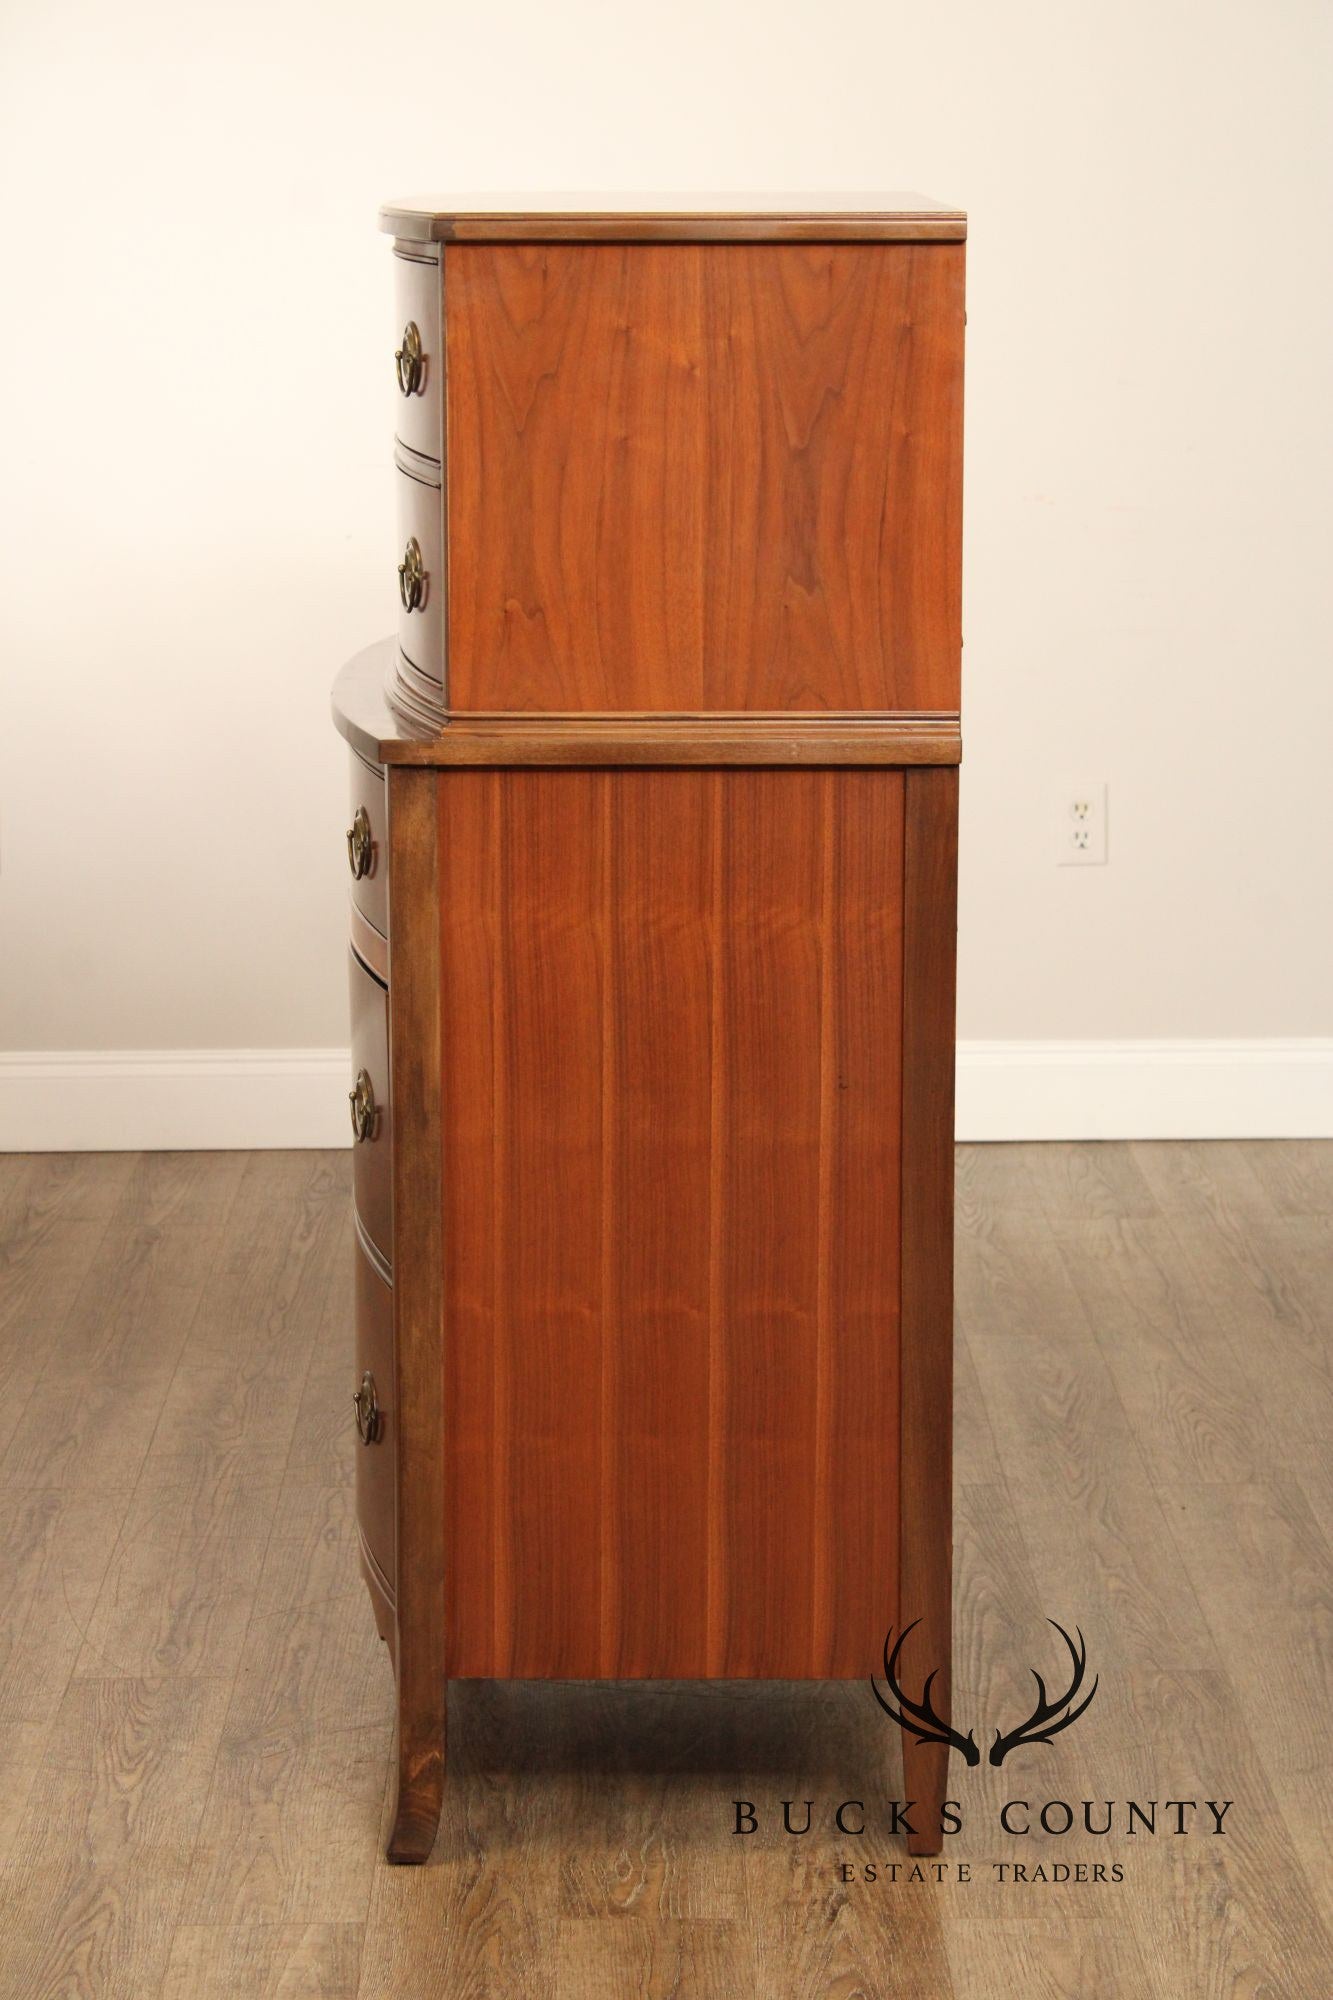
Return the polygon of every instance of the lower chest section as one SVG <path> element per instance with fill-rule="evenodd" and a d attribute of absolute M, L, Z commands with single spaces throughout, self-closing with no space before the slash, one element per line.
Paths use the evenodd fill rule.
<path fill-rule="evenodd" d="M 394 1172 L 394 1279 L 402 1293 L 404 1257 L 438 1246 L 430 1316 L 396 1300 L 397 1369 L 436 1370 L 445 1668 L 451 1676 L 839 1676 L 869 1672 L 897 1611 L 901 1427 L 906 779 L 899 769 L 534 770 L 431 772 L 432 812 L 418 822 L 412 880 L 432 887 L 401 902 L 391 881 L 392 965 L 421 957 L 401 927 L 431 926 L 429 991 L 400 1019 L 390 978 L 395 1145 L 409 1142 L 421 1077 L 438 1075 L 430 1173 Z M 400 1436 L 391 1478 L 414 1480 L 413 1457 Z M 428 1064 L 407 1043 L 435 1037 Z"/>

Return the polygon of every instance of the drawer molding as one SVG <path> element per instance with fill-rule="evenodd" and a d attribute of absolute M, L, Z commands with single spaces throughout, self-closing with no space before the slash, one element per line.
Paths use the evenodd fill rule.
<path fill-rule="evenodd" d="M 359 1212 L 353 1207 L 354 1228 L 358 1246 L 386 1285 L 392 1289 L 393 1277 L 391 1264 L 368 1234 Z"/>
<path fill-rule="evenodd" d="M 408 726 L 428 732 L 431 740 L 445 724 L 444 688 L 440 683 L 421 673 L 395 644 L 386 655 L 387 664 L 384 679 L 384 692 L 395 713 L 401 715 Z"/>
<path fill-rule="evenodd" d="M 354 902 L 349 909 L 350 942 L 353 953 L 381 984 L 387 986 L 389 969 L 387 937 L 370 924 Z"/>
<path fill-rule="evenodd" d="M 393 454 L 395 467 L 406 475 L 422 484 L 438 488 L 442 486 L 442 469 L 439 463 L 413 450 L 395 436 Z"/>

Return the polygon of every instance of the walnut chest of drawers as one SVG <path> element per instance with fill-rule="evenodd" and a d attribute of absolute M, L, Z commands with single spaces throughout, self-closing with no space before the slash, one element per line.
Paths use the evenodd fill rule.
<path fill-rule="evenodd" d="M 963 216 L 909 196 L 835 203 L 412 205 L 383 212 L 394 239 L 398 632 L 343 670 L 333 707 L 350 747 L 351 988 L 358 1270 L 355 1387 L 363 1572 L 395 1666 L 399 1728 L 392 1858 L 429 1854 L 442 1804 L 446 1687 L 452 1677 L 867 1677 L 890 1631 L 916 1621 L 904 1664 L 947 1705 L 950 1634 L 952 1111 L 960 606 Z M 944 1750 L 907 1738 L 905 1796 L 939 1804 Z"/>

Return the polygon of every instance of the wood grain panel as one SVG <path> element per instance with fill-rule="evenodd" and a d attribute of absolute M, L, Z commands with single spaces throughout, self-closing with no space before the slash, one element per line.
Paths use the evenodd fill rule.
<path fill-rule="evenodd" d="M 710 1570 L 714 1672 L 736 1675 L 802 1672 L 792 1661 L 812 1660 L 819 1278 L 817 1222 L 821 1212 L 821 921 L 824 899 L 824 782 L 819 774 L 756 775 L 721 788 L 714 950 L 717 966 L 715 1102 L 714 1335 L 723 1359 L 714 1431 L 726 1542 Z"/>
<path fill-rule="evenodd" d="M 901 1407 L 901 1619 L 920 1622 L 903 1657 L 914 1686 L 935 1670 L 934 1698 L 939 1714 L 949 1715 L 952 1649 L 952 1489 L 954 1108 L 958 774 L 953 768 L 905 773 L 903 885 Z M 941 1846 L 939 1809 L 947 1784 L 948 1748 L 902 1733 L 905 1795 L 921 1802 L 920 1830 L 908 1840 L 912 1853 L 937 1853 Z"/>
<path fill-rule="evenodd" d="M 865 1673 L 895 1611 L 900 983 L 903 777 L 897 772 L 455 771 L 438 775 L 443 1067 L 447 1611 L 449 1672 L 457 1677 Z"/>
<path fill-rule="evenodd" d="M 621 776 L 602 780 L 608 804 L 605 927 L 608 960 L 604 1135 L 606 1166 L 603 1421 L 605 1518 L 612 1528 L 603 1549 L 603 1674 L 684 1674 L 705 1655 L 708 1540 L 710 1082 L 711 1062 L 711 929 L 716 798 L 722 781 L 712 774 L 679 773 L 651 781 L 651 796 Z"/>
<path fill-rule="evenodd" d="M 445 252 L 450 548 L 450 701 L 457 709 L 957 709 L 960 642 L 962 246 L 945 244 L 689 245 L 451 244 Z"/>
<path fill-rule="evenodd" d="M 445 1076 L 446 1401 L 449 1417 L 448 1590 L 451 1675 L 597 1672 L 602 1262 L 600 827 L 604 781 L 592 774 L 533 774 L 522 782 L 470 771 L 440 782 L 442 1027 Z"/>
<path fill-rule="evenodd" d="M 815 1547 L 815 1626 L 827 1635 L 826 1668 L 832 1676 L 864 1673 L 866 1633 L 879 1643 L 897 1611 L 898 1552 L 899 1234 L 884 1216 L 897 1214 L 900 1195 L 900 1122 L 903 1071 L 894 1031 L 902 1017 L 902 960 L 903 778 L 851 771 L 825 778 L 826 809 L 837 827 L 824 888 L 833 932 L 824 975 L 823 1098 L 825 1121 L 820 1228 L 821 1323 L 819 1435 L 822 1449 L 816 1515 L 824 1529 Z"/>
<path fill-rule="evenodd" d="M 863 1674 L 896 1611 L 897 1441 L 898 1132 L 900 1100 L 902 776 L 823 772 L 804 775 L 757 774 L 725 788 L 716 919 L 719 1032 L 715 1133 L 723 1191 L 713 1216 L 722 1271 L 717 1328 L 724 1350 L 725 1549 L 716 1568 L 728 1610 L 713 1671 L 735 1674 Z"/>
<path fill-rule="evenodd" d="M 507 1522 L 513 1593 L 507 1611 L 510 1672 L 565 1677 L 583 1672 L 598 1611 L 598 1550 L 601 1539 L 601 1400 L 605 1171 L 601 1136 L 603 1061 L 601 882 L 605 782 L 593 774 L 572 773 L 572 783 L 543 771 L 520 789 L 502 784 L 499 841 L 501 862 L 498 1061 L 504 1072 L 503 1136 L 495 1183 L 506 1227 L 496 1244 L 502 1260 L 497 1316 L 509 1347 L 508 1410 L 499 1422 L 508 1439 Z"/>

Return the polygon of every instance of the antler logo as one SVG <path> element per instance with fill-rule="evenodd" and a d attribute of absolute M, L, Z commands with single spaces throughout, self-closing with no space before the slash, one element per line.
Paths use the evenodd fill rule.
<path fill-rule="evenodd" d="M 1038 1701 L 1031 1715 L 1015 1729 L 1006 1734 L 997 1731 L 989 1756 L 991 1765 L 1000 1765 L 1011 1750 L 1027 1744 L 1049 1744 L 1054 1736 L 1078 1719 L 1090 1704 L 1100 1682 L 1096 1676 L 1090 1689 L 1077 1706 L 1073 1705 L 1080 1692 L 1086 1669 L 1086 1644 L 1078 1627 L 1078 1645 L 1055 1619 L 1047 1619 L 1064 1641 L 1071 1656 L 1072 1678 L 1066 1693 L 1053 1701 L 1049 1700 L 1044 1679 L 1035 1669 L 1030 1670 L 1038 1691 Z"/>
<path fill-rule="evenodd" d="M 1069 1650 L 1073 1672 L 1067 1692 L 1053 1701 L 1048 1697 L 1045 1679 L 1034 1669 L 1030 1670 L 1039 1695 L 1031 1715 L 1008 1733 L 997 1730 L 987 1759 L 992 1766 L 1000 1766 L 1011 1751 L 1027 1745 L 1046 1744 L 1085 1713 L 1098 1688 L 1099 1676 L 1083 1698 L 1078 1701 L 1086 1671 L 1086 1644 L 1077 1626 L 1078 1644 L 1056 1620 L 1048 1619 Z M 891 1701 L 882 1693 L 873 1675 L 870 1686 L 877 1702 L 889 1717 L 915 1737 L 917 1744 L 944 1743 L 959 1751 L 968 1766 L 978 1766 L 982 1757 L 971 1729 L 964 1737 L 934 1710 L 930 1694 L 939 1674 L 935 1669 L 927 1676 L 920 1699 L 914 1701 L 899 1684 L 898 1665 L 905 1642 L 920 1620 L 907 1625 L 890 1651 L 893 1629 L 886 1636 L 883 1659 L 884 1675 Z"/>
<path fill-rule="evenodd" d="M 972 1731 L 964 1738 L 947 1721 L 936 1714 L 931 1703 L 931 1691 L 939 1670 L 933 1670 L 926 1679 L 920 1701 L 915 1703 L 898 1684 L 898 1660 L 907 1638 L 920 1622 L 919 1618 L 905 1627 L 891 1653 L 892 1626 L 886 1636 L 883 1659 L 885 1679 L 889 1690 L 900 1705 L 896 1709 L 881 1693 L 873 1675 L 870 1684 L 876 1700 L 892 1720 L 914 1735 L 918 1744 L 945 1743 L 958 1750 L 970 1767 L 980 1763 L 980 1753 Z"/>

